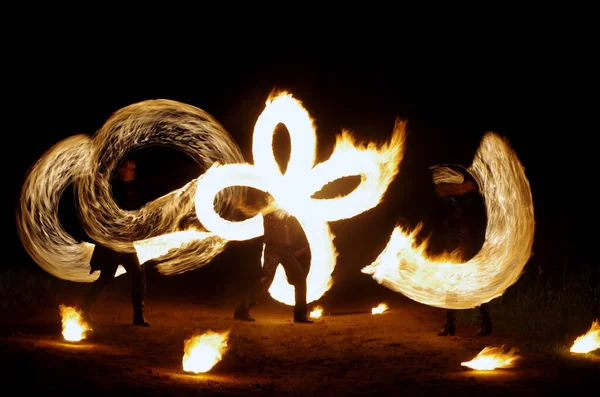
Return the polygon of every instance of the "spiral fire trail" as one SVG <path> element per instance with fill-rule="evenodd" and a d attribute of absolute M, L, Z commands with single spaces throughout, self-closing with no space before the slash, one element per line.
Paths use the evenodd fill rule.
<path fill-rule="evenodd" d="M 211 116 L 197 107 L 171 100 L 157 99 L 132 104 L 115 112 L 94 135 L 81 134 L 64 139 L 49 149 L 28 171 L 21 192 L 20 203 L 17 209 L 17 229 L 24 248 L 39 266 L 49 273 L 61 279 L 79 282 L 90 282 L 99 277 L 97 273 L 89 274 L 89 263 L 94 248 L 93 244 L 77 241 L 63 229 L 58 216 L 59 201 L 67 186 L 73 184 L 77 195 L 79 216 L 84 230 L 94 241 L 121 252 L 135 252 L 133 242 L 180 231 L 183 224 L 191 232 L 207 231 L 196 219 L 192 225 L 186 220 L 193 219 L 196 191 L 196 179 L 134 211 L 127 211 L 120 208 L 112 197 L 110 181 L 113 172 L 122 158 L 129 152 L 147 146 L 158 145 L 172 147 L 188 155 L 204 169 L 208 169 L 214 163 L 239 163 L 244 160 L 240 149 L 225 129 Z M 202 239 L 193 239 L 155 259 L 159 271 L 163 274 L 177 274 L 207 263 L 226 248 L 227 241 L 211 233 L 204 233 Z M 231 217 L 246 191 L 244 187 L 233 186 L 215 195 L 214 208 L 225 217 Z"/>
<path fill-rule="evenodd" d="M 471 165 L 468 170 L 477 180 L 486 206 L 487 222 L 485 241 L 479 252 L 470 260 L 464 263 L 455 263 L 450 256 L 446 258 L 429 258 L 426 253 L 426 242 L 417 247 L 415 240 L 418 229 L 412 232 L 404 231 L 399 225 L 395 228 L 386 247 L 372 264 L 362 269 L 363 273 L 370 274 L 379 283 L 420 303 L 448 309 L 465 309 L 472 308 L 500 296 L 517 281 L 530 257 L 532 249 L 535 223 L 531 190 L 522 165 L 507 140 L 493 133 L 486 133 L 482 140 Z"/>

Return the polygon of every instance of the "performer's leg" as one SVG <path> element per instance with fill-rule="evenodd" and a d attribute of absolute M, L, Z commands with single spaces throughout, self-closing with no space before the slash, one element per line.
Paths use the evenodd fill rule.
<path fill-rule="evenodd" d="M 489 303 L 485 303 L 479 306 L 481 326 L 479 330 L 475 336 L 486 336 L 492 334 L 493 328 L 491 317 L 489 310 Z"/>
<path fill-rule="evenodd" d="M 247 294 L 234 311 L 234 318 L 239 320 L 250 321 L 256 321 L 249 313 L 250 309 L 255 306 L 260 295 L 269 289 L 274 279 L 275 273 L 280 261 L 280 257 L 278 254 L 267 247 L 264 253 L 264 263 L 261 272 L 261 277 L 250 288 Z"/>
<path fill-rule="evenodd" d="M 131 297 L 133 309 L 133 325 L 150 326 L 149 322 L 147 322 L 144 316 L 145 303 L 146 287 L 145 268 L 140 265 L 136 255 L 134 254 L 128 254 L 127 258 L 124 262 L 124 266 L 129 276 L 130 281 Z"/>
<path fill-rule="evenodd" d="M 442 336 L 453 335 L 455 334 L 455 323 L 456 311 L 452 309 L 447 309 L 446 314 L 446 321 L 442 329 L 438 334 L 438 336 Z"/>
<path fill-rule="evenodd" d="M 83 316 L 86 321 L 90 323 L 94 323 L 91 313 L 98 297 L 105 287 L 109 285 L 114 279 L 118 267 L 118 263 L 104 263 L 100 272 L 100 276 L 94 281 L 84 297 L 82 307 Z"/>
<path fill-rule="evenodd" d="M 313 323 L 314 321 L 310 320 L 307 315 L 307 300 L 306 302 L 307 286 L 306 279 L 298 281 L 294 286 L 295 290 L 295 295 L 294 318 L 294 322 L 305 323 Z"/>
<path fill-rule="evenodd" d="M 133 309 L 133 325 L 148 326 L 150 325 L 146 320 L 144 316 L 144 309 L 146 289 L 146 283 L 144 267 L 140 265 L 136 254 L 132 253 L 130 254 L 123 254 L 121 257 L 121 264 L 125 269 L 129 277 L 130 285 L 131 298 Z"/>
<path fill-rule="evenodd" d="M 438 334 L 438 336 L 442 336 L 453 335 L 455 334 L 455 326 L 456 310 L 450 309 L 446 309 L 446 321 L 442 329 Z M 446 291 L 446 302 L 450 304 L 455 303 L 456 299 L 456 294 L 451 291 Z"/>
<path fill-rule="evenodd" d="M 282 265 L 284 268 L 288 280 L 294 287 L 295 295 L 294 318 L 294 322 L 307 323 L 312 323 L 314 322 L 307 317 L 307 284 L 306 279 L 307 275 L 304 271 L 303 266 L 293 253 L 286 253 L 282 258 Z"/>

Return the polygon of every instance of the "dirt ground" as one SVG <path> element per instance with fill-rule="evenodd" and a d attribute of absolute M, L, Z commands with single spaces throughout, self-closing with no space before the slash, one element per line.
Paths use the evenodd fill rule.
<path fill-rule="evenodd" d="M 449 396 L 476 393 L 480 396 L 535 396 L 587 394 L 597 388 L 597 379 L 600 374 L 600 351 L 574 358 L 568 351 L 569 346 L 557 347 L 557 352 L 545 353 L 533 348 L 532 338 L 512 336 L 499 329 L 488 337 L 474 337 L 476 326 L 459 326 L 455 337 L 436 336 L 444 317 L 444 310 L 419 304 L 392 292 L 366 299 L 356 292 L 322 305 L 325 315 L 314 324 L 293 324 L 291 308 L 269 298 L 253 309 L 254 323 L 236 321 L 231 317 L 238 298 L 231 296 L 221 299 L 195 299 L 172 292 L 169 296 L 149 296 L 146 303 L 150 328 L 132 326 L 127 280 L 119 280 L 102 295 L 95 310 L 96 325 L 82 342 L 64 342 L 61 331 L 61 321 L 57 303 L 72 304 L 82 289 L 63 290 L 56 301 L 49 301 L 47 307 L 25 308 L 3 312 L 0 324 L 0 342 L 1 382 L 10 395 L 56 392 L 60 395 L 95 396 L 141 395 L 146 396 L 214 396 L 282 395 L 286 396 L 415 395 Z M 206 330 L 221 331 L 230 330 L 227 349 L 222 358 L 209 372 L 197 374 L 184 371 L 182 365 L 184 340 Z M 515 367 L 488 371 L 475 371 L 460 364 L 475 357 L 485 346 L 518 347 L 521 358 Z M 389 310 L 379 315 L 369 313 L 378 299 L 388 304 Z"/>

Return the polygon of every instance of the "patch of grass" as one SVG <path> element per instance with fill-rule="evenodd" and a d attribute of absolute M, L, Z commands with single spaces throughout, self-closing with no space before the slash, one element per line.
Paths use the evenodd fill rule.
<path fill-rule="evenodd" d="M 512 333 L 527 335 L 532 347 L 550 351 L 560 345 L 568 351 L 575 339 L 589 330 L 594 320 L 600 318 L 600 281 L 596 269 L 585 265 L 580 272 L 564 273 L 556 280 L 542 271 L 532 274 L 525 274 L 500 297 L 490 302 L 490 311 L 495 328 L 501 328 Z M 479 322 L 479 314 L 476 309 L 458 312 L 457 321 L 471 324 Z"/>
<path fill-rule="evenodd" d="M 572 366 L 580 366 L 584 367 L 592 363 L 596 363 L 600 364 L 600 350 L 596 350 L 588 353 L 574 353 L 570 352 L 570 350 L 572 343 L 568 343 L 561 346 L 556 346 L 553 348 L 551 348 L 551 353 L 557 357 L 563 360 L 568 362 Z"/>
<path fill-rule="evenodd" d="M 0 270 L 0 310 L 16 309 L 21 307 L 36 306 L 50 306 L 55 305 L 58 293 L 64 290 L 68 282 L 56 278 L 41 270 L 24 267 L 22 268 L 10 268 Z"/>

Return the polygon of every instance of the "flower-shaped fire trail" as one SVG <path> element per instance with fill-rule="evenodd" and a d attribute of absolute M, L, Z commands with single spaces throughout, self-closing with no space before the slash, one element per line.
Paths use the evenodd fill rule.
<path fill-rule="evenodd" d="M 351 135 L 345 131 L 338 138 L 333 152 L 328 160 L 315 165 L 317 139 L 313 121 L 300 102 L 285 92 L 269 97 L 265 109 L 255 124 L 252 149 L 255 164 L 215 164 L 197 179 L 196 213 L 199 220 L 208 230 L 226 240 L 247 240 L 263 235 L 262 214 L 237 222 L 224 219 L 215 211 L 213 203 L 215 195 L 223 189 L 233 186 L 246 186 L 270 193 L 281 207 L 297 218 L 306 234 L 311 249 L 311 263 L 307 281 L 307 302 L 315 301 L 331 288 L 332 282 L 331 275 L 334 269 L 337 255 L 333 243 L 333 236 L 327 222 L 353 217 L 378 205 L 399 169 L 399 165 L 404 153 L 405 127 L 404 122 L 397 122 L 389 143 L 378 147 L 372 143 L 363 147 L 356 144 Z M 361 182 L 356 189 L 346 196 L 329 199 L 315 199 L 311 196 L 329 183 L 339 178 L 361 175 Z M 280 122 L 286 126 L 290 136 L 291 150 L 286 172 L 282 173 L 274 156 L 272 145 L 275 128 Z M 294 305 L 294 289 L 287 281 L 280 265 L 269 292 L 273 298 L 288 305 Z"/>

